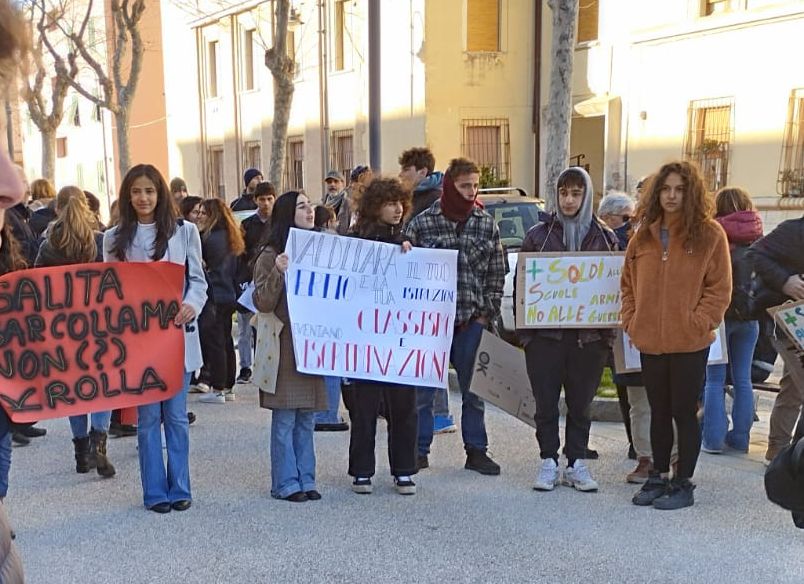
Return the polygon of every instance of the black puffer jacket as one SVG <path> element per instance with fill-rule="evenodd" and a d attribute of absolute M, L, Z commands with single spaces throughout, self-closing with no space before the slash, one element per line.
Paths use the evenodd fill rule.
<path fill-rule="evenodd" d="M 206 267 L 208 283 L 212 291 L 208 294 L 210 299 L 214 299 L 214 304 L 235 304 L 237 300 L 237 292 L 238 288 L 236 284 L 238 258 L 230 251 L 227 232 L 225 227 L 220 227 L 202 236 L 202 253 Z"/>
<path fill-rule="evenodd" d="M 762 288 L 759 292 L 756 300 L 757 308 L 761 309 L 780 304 L 789 299 L 782 291 L 783 286 L 791 275 L 804 273 L 804 216 L 802 218 L 785 221 L 778 225 L 774 230 L 752 245 L 748 253 L 748 260 L 752 262 L 755 270 L 761 280 Z"/>

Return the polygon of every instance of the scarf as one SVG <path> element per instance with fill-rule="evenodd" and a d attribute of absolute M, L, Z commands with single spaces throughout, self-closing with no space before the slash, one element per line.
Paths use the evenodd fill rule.
<path fill-rule="evenodd" d="M 440 200 L 442 213 L 449 220 L 459 223 L 465 222 L 470 215 L 475 205 L 475 201 L 471 200 L 466 200 L 458 191 L 455 186 L 452 178 L 445 173 L 442 185 L 443 189 L 442 195 Z"/>

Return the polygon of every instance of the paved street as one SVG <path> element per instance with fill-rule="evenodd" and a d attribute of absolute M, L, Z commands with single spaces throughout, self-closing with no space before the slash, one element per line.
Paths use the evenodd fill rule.
<path fill-rule="evenodd" d="M 583 494 L 562 486 L 550 494 L 530 490 L 535 468 L 535 439 L 530 428 L 492 407 L 487 415 L 493 455 L 503 468 L 501 477 L 483 477 L 464 469 L 459 434 L 436 436 L 430 469 L 418 475 L 419 494 L 404 498 L 393 491 L 383 452 L 374 494 L 365 497 L 351 493 L 346 473 L 348 433 L 317 434 L 318 476 L 323 501 L 298 504 L 272 500 L 268 494 L 268 412 L 257 407 L 257 389 L 240 385 L 237 402 L 222 406 L 196 403 L 197 396 L 191 396 L 191 407 L 199 416 L 191 431 L 194 506 L 189 511 L 161 516 L 142 509 L 135 438 L 112 439 L 109 450 L 119 474 L 112 480 L 75 473 L 67 420 L 46 421 L 47 436 L 24 448 L 15 448 L 8 504 L 29 583 L 209 582 L 615 582 L 800 583 L 804 572 L 804 533 L 794 528 L 788 514 L 765 501 L 762 486 L 761 442 L 754 443 L 750 456 L 701 454 L 695 507 L 670 513 L 635 507 L 629 501 L 634 488 L 622 479 L 632 464 L 625 460 L 626 444 L 622 425 L 595 423 L 591 444 L 601 452 L 601 460 L 590 464 L 602 488 L 598 494 Z M 768 412 L 763 411 L 754 436 L 761 441 L 766 436 Z M 457 413 L 458 394 L 451 394 L 451 409 Z M 763 397 L 759 407 L 764 410 L 773 402 Z"/>

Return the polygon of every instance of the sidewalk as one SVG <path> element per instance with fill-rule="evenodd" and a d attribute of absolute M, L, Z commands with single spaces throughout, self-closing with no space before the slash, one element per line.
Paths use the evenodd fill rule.
<path fill-rule="evenodd" d="M 501 477 L 484 477 L 464 469 L 460 433 L 436 436 L 429 469 L 417 475 L 418 495 L 404 498 L 393 491 L 384 450 L 384 426 L 381 422 L 375 494 L 353 495 L 346 472 L 348 433 L 317 433 L 318 483 L 324 500 L 299 504 L 272 500 L 268 494 L 268 411 L 259 409 L 254 386 L 238 386 L 237 401 L 224 406 L 201 404 L 191 395 L 190 407 L 199 417 L 191 429 L 191 463 L 194 503 L 189 511 L 161 516 L 142 509 L 135 438 L 112 439 L 108 448 L 119 475 L 109 480 L 75 473 L 67 420 L 47 421 L 48 435 L 23 448 L 15 448 L 7 508 L 15 528 L 29 583 L 241 583 L 492 582 L 606 582 L 799 583 L 804 572 L 803 533 L 795 529 L 788 513 L 768 503 L 763 494 L 761 456 L 768 413 L 763 404 L 750 455 L 702 455 L 696 477 L 696 506 L 672 513 L 634 507 L 629 500 L 636 487 L 623 482 L 633 463 L 625 458 L 627 447 L 622 424 L 594 423 L 591 444 L 602 458 L 589 464 L 602 490 L 588 495 L 563 486 L 548 494 L 531 490 L 536 467 L 536 447 L 532 428 L 489 406 L 487 420 L 493 456 L 502 466 Z M 453 393 L 452 412 L 458 414 L 458 402 Z"/>

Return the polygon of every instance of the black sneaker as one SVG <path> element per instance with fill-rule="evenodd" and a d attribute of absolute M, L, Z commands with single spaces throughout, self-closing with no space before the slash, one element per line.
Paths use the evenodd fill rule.
<path fill-rule="evenodd" d="M 473 470 L 484 475 L 500 475 L 500 466 L 488 457 L 487 453 L 483 450 L 471 449 L 467 451 L 467 456 L 465 465 L 465 469 Z"/>
<path fill-rule="evenodd" d="M 429 460 L 427 455 L 418 455 L 417 460 L 417 468 L 420 470 L 429 468 Z"/>
<path fill-rule="evenodd" d="M 694 502 L 693 492 L 696 486 L 688 479 L 679 479 L 673 478 L 670 482 L 670 488 L 660 497 L 654 500 L 652 504 L 655 509 L 666 510 L 674 510 L 692 506 Z"/>
<path fill-rule="evenodd" d="M 244 384 L 249 382 L 252 376 L 252 369 L 244 367 L 240 371 L 236 381 L 239 384 Z"/>
<path fill-rule="evenodd" d="M 46 435 L 47 431 L 46 429 L 33 426 L 24 426 L 20 428 L 19 432 L 23 435 L 29 438 L 41 437 Z"/>
<path fill-rule="evenodd" d="M 632 499 L 633 504 L 639 506 L 649 506 L 653 504 L 655 500 L 664 495 L 669 490 L 669 480 L 660 476 L 656 471 L 651 471 L 648 479 L 635 494 Z"/>
<path fill-rule="evenodd" d="M 409 477 L 402 478 L 398 477 L 394 477 L 394 481 L 395 487 L 398 493 L 402 495 L 416 495 L 416 486 L 412 479 Z"/>
<path fill-rule="evenodd" d="M 30 445 L 31 439 L 19 432 L 12 432 L 12 442 L 20 446 L 25 446 Z"/>
<path fill-rule="evenodd" d="M 352 484 L 352 491 L 358 494 L 371 494 L 373 490 L 372 482 L 370 478 L 355 478 Z"/>

